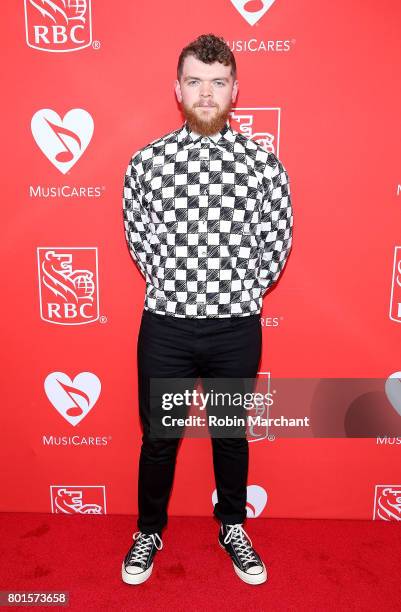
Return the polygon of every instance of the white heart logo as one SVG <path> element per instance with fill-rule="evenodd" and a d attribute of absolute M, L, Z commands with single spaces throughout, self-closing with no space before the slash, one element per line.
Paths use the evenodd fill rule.
<path fill-rule="evenodd" d="M 385 386 L 385 392 L 388 399 L 391 404 L 398 414 L 401 416 L 401 372 L 399 371 L 390 375 L 386 381 Z"/>
<path fill-rule="evenodd" d="M 56 409 L 71 425 L 76 426 L 89 412 L 95 404 L 100 394 L 101 386 L 100 380 L 95 374 L 88 372 L 82 372 L 75 377 L 73 382 L 68 375 L 62 372 L 53 372 L 46 377 L 44 386 L 47 397 Z"/>
<path fill-rule="evenodd" d="M 55 111 L 48 109 L 42 109 L 36 112 L 32 118 L 31 123 L 31 127 L 32 133 L 37 144 L 44 154 L 59 171 L 66 174 L 82 155 L 91 141 L 94 129 L 94 123 L 90 114 L 86 111 L 79 108 L 70 110 L 66 113 L 63 120 Z"/>
<path fill-rule="evenodd" d="M 266 505 L 267 501 L 267 493 L 264 488 L 258 485 L 248 485 L 247 488 L 247 495 L 246 510 L 248 518 L 255 518 L 259 516 L 262 512 Z M 218 502 L 217 490 L 215 489 L 212 494 L 212 501 L 213 507 Z"/>
<path fill-rule="evenodd" d="M 232 3 L 241 15 L 251 26 L 255 25 L 273 4 L 276 0 L 231 0 Z"/>

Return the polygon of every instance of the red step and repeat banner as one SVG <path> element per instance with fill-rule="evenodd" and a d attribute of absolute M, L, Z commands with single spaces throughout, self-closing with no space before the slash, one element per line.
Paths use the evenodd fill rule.
<path fill-rule="evenodd" d="M 122 220 L 123 176 L 133 153 L 158 137 L 182 126 L 183 120 L 173 89 L 180 49 L 203 32 L 223 36 L 236 55 L 240 92 L 231 116 L 232 127 L 280 157 L 290 177 L 294 215 L 294 247 L 278 284 L 263 298 L 263 353 L 260 372 L 274 391 L 285 378 L 292 388 L 277 414 L 309 414 L 308 434 L 300 426 L 287 435 L 261 427 L 251 439 L 248 497 L 248 516 L 401 519 L 401 354 L 401 266 L 400 83 L 401 45 L 399 31 L 401 5 L 398 1 L 244 0 L 173 0 L 150 2 L 79 0 L 16 0 L 2 4 L 1 17 L 3 51 L 2 198 L 3 229 L 1 244 L 3 267 L 2 462 L 1 511 L 136 514 L 137 467 L 141 438 L 137 396 L 136 345 L 144 298 L 145 283 L 127 251 Z M 210 439 L 185 439 L 180 449 L 170 511 L 174 515 L 210 515 L 215 498 Z"/>

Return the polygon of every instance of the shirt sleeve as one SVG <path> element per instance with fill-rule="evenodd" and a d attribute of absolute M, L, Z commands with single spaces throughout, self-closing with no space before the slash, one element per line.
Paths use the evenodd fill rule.
<path fill-rule="evenodd" d="M 291 249 L 292 243 L 293 212 L 291 202 L 289 179 L 286 171 L 283 165 L 274 154 L 270 154 L 269 158 L 276 162 L 271 169 L 271 163 L 267 165 L 270 175 L 267 181 L 267 190 L 262 206 L 261 229 L 261 238 L 262 250 L 259 283 L 262 288 L 262 295 L 277 281 L 283 269 Z"/>
<path fill-rule="evenodd" d="M 137 265 L 143 276 L 147 279 L 146 261 L 147 263 L 147 254 L 151 252 L 150 239 L 149 218 L 136 168 L 132 159 L 126 171 L 124 180 L 123 203 L 123 217 L 124 221 L 125 235 L 131 256 Z"/>

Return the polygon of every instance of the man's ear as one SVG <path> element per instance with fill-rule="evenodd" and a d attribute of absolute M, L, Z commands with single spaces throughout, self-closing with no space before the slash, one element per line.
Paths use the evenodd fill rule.
<path fill-rule="evenodd" d="M 239 85 L 237 80 L 235 80 L 234 83 L 232 93 L 232 102 L 234 103 L 237 97 L 238 93 Z"/>
<path fill-rule="evenodd" d="M 175 91 L 178 102 L 182 102 L 182 98 L 181 87 L 179 82 L 176 78 L 175 83 Z"/>

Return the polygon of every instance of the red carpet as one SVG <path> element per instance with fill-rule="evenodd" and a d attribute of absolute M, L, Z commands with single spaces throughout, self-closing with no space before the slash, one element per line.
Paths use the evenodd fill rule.
<path fill-rule="evenodd" d="M 401 540 L 399 524 L 376 521 L 268 519 L 247 520 L 245 528 L 268 568 L 269 576 L 267 583 L 255 587 L 244 584 L 234 573 L 230 559 L 218 545 L 216 540 L 218 524 L 213 518 L 171 517 L 163 538 L 164 549 L 156 555 L 153 573 L 149 581 L 140 586 L 125 585 L 120 578 L 121 563 L 132 541 L 136 517 L 121 515 L 97 516 L 74 516 L 24 513 L 2 513 L 0 517 L 0 590 L 22 590 L 26 591 L 59 590 L 70 591 L 70 610 L 183 610 L 226 610 L 230 611 L 261 610 L 358 610 L 399 609 L 401 597 L 399 562 L 401 555 Z"/>

